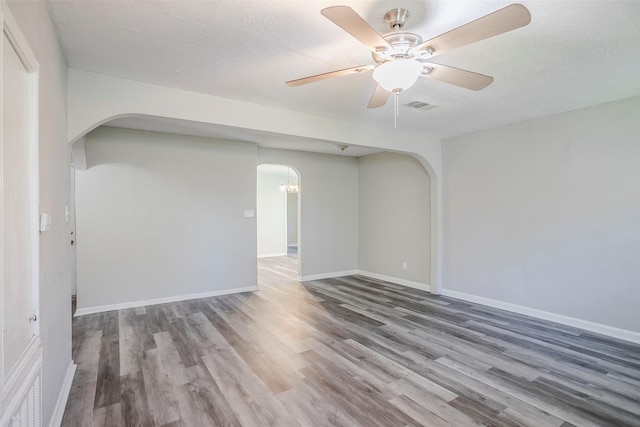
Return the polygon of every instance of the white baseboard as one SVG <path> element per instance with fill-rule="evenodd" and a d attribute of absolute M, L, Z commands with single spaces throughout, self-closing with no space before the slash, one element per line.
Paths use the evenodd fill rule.
<path fill-rule="evenodd" d="M 60 427 L 62 422 L 65 409 L 71 389 L 72 384 L 77 365 L 71 360 L 69 365 L 60 391 L 58 397 L 49 425 L 49 427 Z"/>
<path fill-rule="evenodd" d="M 257 258 L 261 258 L 276 257 L 287 256 L 287 253 L 285 252 L 281 253 L 262 254 L 257 256 Z"/>
<path fill-rule="evenodd" d="M 130 302 L 115 304 L 82 308 L 77 309 L 74 317 L 90 314 L 145 306 L 195 299 L 218 296 L 237 293 L 258 291 L 258 286 L 248 286 L 250 287 L 237 288 L 215 291 L 182 295 Z"/>
<path fill-rule="evenodd" d="M 578 328 L 619 339 L 635 343 L 640 345 L 640 333 L 632 331 L 617 328 L 601 324 L 580 319 L 549 312 L 501 301 L 456 291 L 443 289 L 442 295 L 462 300 L 508 311 L 558 323 Z"/>
<path fill-rule="evenodd" d="M 346 276 L 355 275 L 360 272 L 357 270 L 346 270 L 348 271 L 334 272 L 317 274 L 313 275 L 301 276 L 298 280 L 302 282 L 309 281 L 318 280 L 330 278 L 334 278 Z"/>
<path fill-rule="evenodd" d="M 359 270 L 358 273 L 360 275 L 396 284 L 429 292 L 431 292 L 430 285 L 398 278 L 370 272 Z"/>
<path fill-rule="evenodd" d="M 566 325 L 638 344 L 640 344 L 640 333 L 571 317 L 492 299 L 473 295 L 451 290 L 443 289 L 441 293 L 442 295 L 470 302 L 488 306 Z M 430 285 L 361 270 L 350 270 L 346 271 L 304 276 L 300 278 L 300 281 L 305 281 L 318 280 L 353 275 L 360 275 L 425 291 L 431 292 Z"/>
<path fill-rule="evenodd" d="M 348 270 L 346 271 L 325 273 L 313 275 L 302 276 L 299 280 L 302 282 L 307 281 L 318 280 L 348 276 L 359 275 L 396 284 L 429 292 L 432 290 L 429 285 L 421 283 L 398 278 L 360 270 Z"/>

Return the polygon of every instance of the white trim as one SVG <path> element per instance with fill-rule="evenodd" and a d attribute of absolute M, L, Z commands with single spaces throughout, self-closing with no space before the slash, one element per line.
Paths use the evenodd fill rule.
<path fill-rule="evenodd" d="M 424 291 L 431 292 L 431 287 L 427 284 L 416 282 L 394 277 L 365 271 L 359 270 L 358 274 L 362 276 L 369 277 L 375 279 L 384 281 Z"/>
<path fill-rule="evenodd" d="M 31 198 L 31 218 L 32 224 L 31 241 L 32 283 L 33 313 L 35 320 L 31 322 L 32 326 L 32 332 L 36 335 L 40 335 L 40 299 L 39 295 L 40 279 L 40 206 L 39 198 L 40 196 L 39 175 L 39 107 L 39 78 L 38 65 L 35 59 L 30 59 L 30 63 L 24 65 L 30 68 L 30 86 L 32 102 L 30 106 L 31 110 L 30 148 L 29 149 L 30 176 Z M 27 55 L 22 47 L 22 55 Z"/>
<path fill-rule="evenodd" d="M 285 252 L 283 253 L 278 253 L 266 254 L 258 255 L 257 258 L 263 258 L 276 257 L 287 256 L 287 253 Z"/>
<path fill-rule="evenodd" d="M 430 176 L 430 238 L 431 242 L 430 249 L 430 287 L 434 295 L 439 295 L 442 291 L 443 287 L 442 282 L 443 256 L 443 231 L 444 227 L 443 222 L 443 208 L 444 204 L 441 171 L 437 175 L 435 172 L 431 173 L 429 162 L 422 163 Z"/>
<path fill-rule="evenodd" d="M 250 287 L 237 288 L 215 291 L 182 295 L 144 300 L 107 305 L 82 308 L 77 309 L 74 317 L 90 314 L 146 306 L 195 299 L 225 295 L 237 293 L 258 291 L 257 286 L 248 286 Z"/>
<path fill-rule="evenodd" d="M 302 282 L 309 281 L 325 279 L 330 278 L 334 278 L 353 275 L 359 274 L 359 270 L 346 270 L 348 271 L 334 272 L 317 274 L 313 275 L 301 276 L 298 280 Z"/>
<path fill-rule="evenodd" d="M 470 302 L 484 305 L 513 312 L 578 328 L 635 343 L 640 345 L 640 333 L 571 317 L 549 312 L 501 301 L 447 289 L 442 289 L 442 295 Z"/>
<path fill-rule="evenodd" d="M 2 8 L 3 32 L 7 37 L 21 61 L 29 73 L 37 73 L 39 69 L 39 64 L 34 54 L 31 50 L 14 17 L 8 8 L 4 7 Z"/>
<path fill-rule="evenodd" d="M 72 159 L 71 163 L 75 170 L 79 171 L 82 170 L 87 170 L 87 163 L 86 142 L 86 138 L 82 137 L 72 144 L 71 145 L 71 155 Z"/>
<path fill-rule="evenodd" d="M 70 392 L 77 365 L 70 361 L 57 401 L 48 427 L 60 427 L 61 425 L 65 409 Z"/>

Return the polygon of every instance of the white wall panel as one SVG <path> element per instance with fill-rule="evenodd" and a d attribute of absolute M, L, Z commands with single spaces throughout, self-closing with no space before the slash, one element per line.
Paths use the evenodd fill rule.
<path fill-rule="evenodd" d="M 87 136 L 88 170 L 76 172 L 77 281 L 79 309 L 187 295 L 227 291 L 256 286 L 256 217 L 244 218 L 244 210 L 256 210 L 256 145 L 247 143 L 221 141 L 202 138 L 102 127 Z"/>
<path fill-rule="evenodd" d="M 445 214 L 444 264 L 446 289 L 640 333 L 640 198 L 640 119 L 640 97 L 628 99 L 454 138 L 443 143 Z"/>
<path fill-rule="evenodd" d="M 413 282 L 428 286 L 430 273 L 430 179 L 424 167 L 412 156 L 387 152 L 359 158 L 359 270 Z"/>

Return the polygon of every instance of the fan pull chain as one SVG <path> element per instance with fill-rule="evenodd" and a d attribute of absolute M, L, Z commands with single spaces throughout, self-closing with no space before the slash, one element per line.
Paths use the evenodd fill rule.
<path fill-rule="evenodd" d="M 397 129 L 397 119 L 399 115 L 399 94 L 401 91 L 401 89 L 396 89 L 393 91 L 394 95 L 394 128 Z"/>

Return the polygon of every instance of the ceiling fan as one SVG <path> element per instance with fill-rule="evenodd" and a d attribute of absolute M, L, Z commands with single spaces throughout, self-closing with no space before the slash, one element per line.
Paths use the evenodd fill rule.
<path fill-rule="evenodd" d="M 382 36 L 349 6 L 334 6 L 322 9 L 321 14 L 340 27 L 371 50 L 375 64 L 358 66 L 324 73 L 285 82 L 289 86 L 297 86 L 337 77 L 369 71 L 373 71 L 373 77 L 377 84 L 367 108 L 375 108 L 385 105 L 391 93 L 395 93 L 395 105 L 396 117 L 398 112 L 397 95 L 413 85 L 419 77 L 429 78 L 475 91 L 485 88 L 493 81 L 492 77 L 432 62 L 431 59 L 438 55 L 469 44 L 525 26 L 530 22 L 531 16 L 527 8 L 520 4 L 512 4 L 426 41 L 418 35 L 410 32 L 401 31 L 409 17 L 409 10 L 402 8 L 396 8 L 386 13 L 384 18 L 393 31 Z"/>

